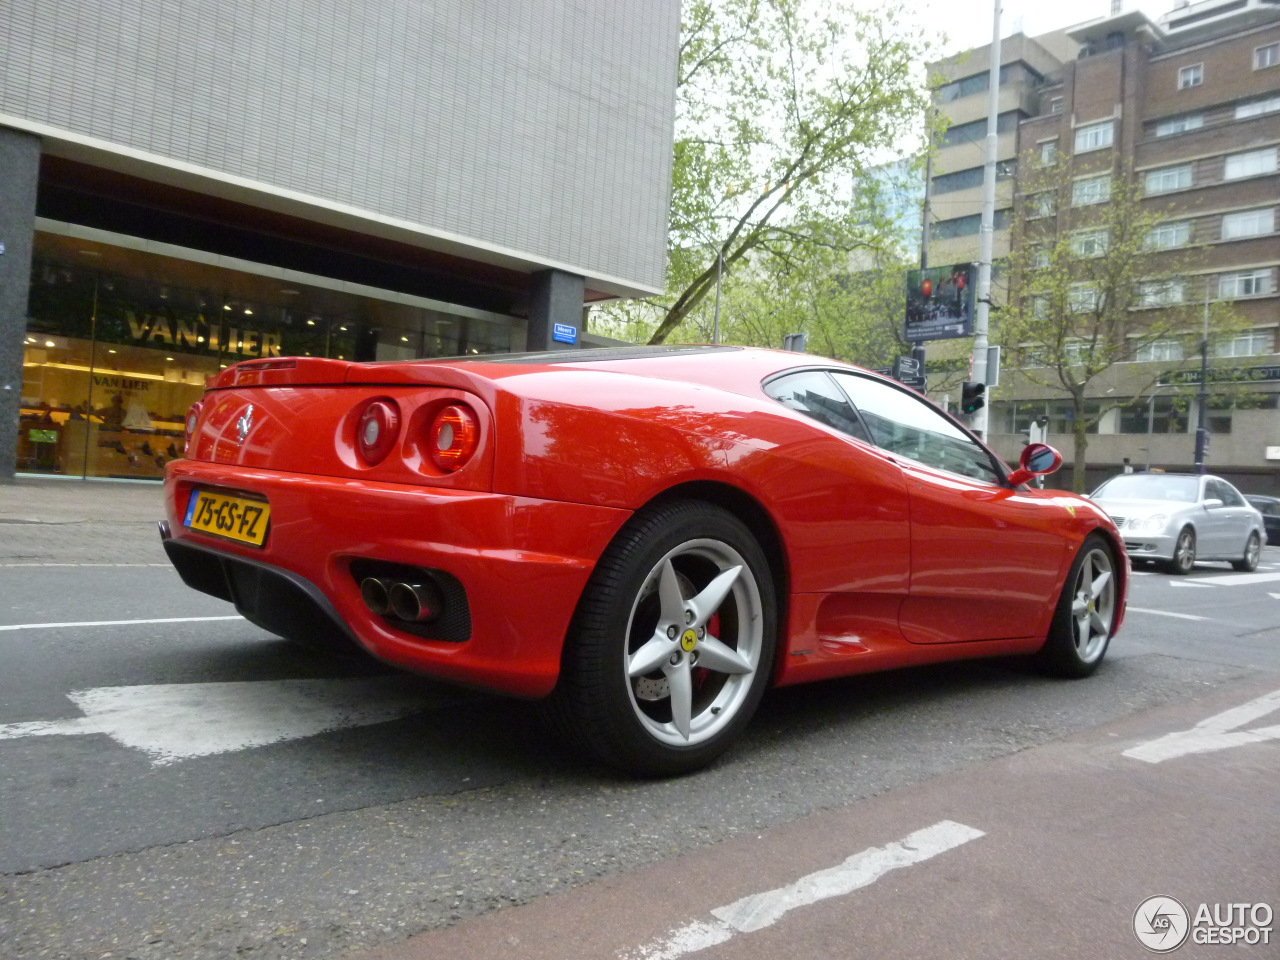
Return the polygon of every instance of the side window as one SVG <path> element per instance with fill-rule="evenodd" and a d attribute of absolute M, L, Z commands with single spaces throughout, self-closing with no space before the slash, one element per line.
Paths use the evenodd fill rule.
<path fill-rule="evenodd" d="M 1228 505 L 1229 497 L 1224 485 L 1220 480 L 1211 477 L 1206 478 L 1204 492 L 1204 499 L 1219 499 L 1224 505 Z"/>
<path fill-rule="evenodd" d="M 1226 506 L 1235 507 L 1247 506 L 1244 499 L 1232 485 L 1224 481 L 1219 480 L 1218 483 L 1222 493 L 1221 497 Z"/>
<path fill-rule="evenodd" d="M 829 375 L 821 371 L 806 371 L 774 380 L 765 386 L 765 391 L 769 396 L 790 408 L 801 412 L 832 428 L 867 442 L 871 442 L 856 413 L 848 399 L 832 381 Z"/>
<path fill-rule="evenodd" d="M 997 484 L 1001 479 L 988 453 L 945 417 L 905 391 L 855 374 L 832 373 L 861 414 L 875 444 L 890 452 L 910 458 L 931 467 Z"/>

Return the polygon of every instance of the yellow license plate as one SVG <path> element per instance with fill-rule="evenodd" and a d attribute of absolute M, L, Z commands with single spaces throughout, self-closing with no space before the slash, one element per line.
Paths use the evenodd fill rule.
<path fill-rule="evenodd" d="M 191 529 L 262 547 L 265 540 L 270 517 L 270 507 L 268 502 L 226 495 L 198 489 L 191 495 L 184 524 Z"/>

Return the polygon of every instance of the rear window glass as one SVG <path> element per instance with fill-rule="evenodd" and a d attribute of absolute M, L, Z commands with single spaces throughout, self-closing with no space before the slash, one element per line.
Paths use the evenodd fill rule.
<path fill-rule="evenodd" d="M 852 405 L 828 374 L 820 371 L 807 371 L 772 380 L 764 388 L 767 394 L 785 406 L 803 413 L 828 426 L 866 442 L 870 440 Z"/>

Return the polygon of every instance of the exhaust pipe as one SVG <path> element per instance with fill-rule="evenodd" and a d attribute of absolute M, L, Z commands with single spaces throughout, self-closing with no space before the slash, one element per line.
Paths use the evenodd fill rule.
<path fill-rule="evenodd" d="M 361 581 L 360 588 L 361 595 L 368 608 L 374 613 L 381 616 L 387 615 L 391 610 L 388 585 L 385 581 L 371 576 Z"/>
<path fill-rule="evenodd" d="M 387 592 L 391 609 L 395 616 L 403 621 L 420 622 L 432 620 L 440 615 L 443 605 L 443 599 L 437 586 L 431 581 L 413 584 L 396 582 L 390 585 Z"/>

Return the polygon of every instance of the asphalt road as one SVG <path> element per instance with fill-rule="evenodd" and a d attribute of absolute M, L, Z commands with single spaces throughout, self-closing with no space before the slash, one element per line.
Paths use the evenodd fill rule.
<path fill-rule="evenodd" d="M 1280 549 L 1267 548 L 1260 573 L 1242 581 L 1225 565 L 1204 565 L 1189 579 L 1139 571 L 1127 623 L 1100 672 L 1085 682 L 1050 681 L 1008 663 L 967 663 L 830 682 L 773 692 L 743 742 L 712 769 L 677 781 L 639 783 L 581 763 L 545 737 L 527 706 L 315 657 L 234 618 L 0 630 L 0 956 L 82 958 L 338 957 L 570 887 L 935 778 L 1167 704 L 1176 704 L 1280 673 Z M 27 551 L 0 565 L 0 625 L 233 617 L 229 606 L 187 590 L 172 571 L 131 553 L 128 566 L 44 566 Z"/>

